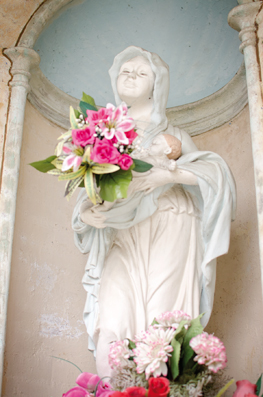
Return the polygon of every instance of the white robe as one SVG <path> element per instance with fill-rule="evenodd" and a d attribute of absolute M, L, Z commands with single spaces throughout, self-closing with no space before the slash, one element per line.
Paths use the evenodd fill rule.
<path fill-rule="evenodd" d="M 98 370 L 100 375 L 107 375 L 108 367 L 106 356 L 109 342 L 127 337 L 131 338 L 141 330 L 147 328 L 155 316 L 165 311 L 182 310 L 195 317 L 201 312 L 205 312 L 203 324 L 207 323 L 211 313 L 214 293 L 216 257 L 228 252 L 231 218 L 234 214 L 235 186 L 230 170 L 220 156 L 210 152 L 191 151 L 196 147 L 189 143 L 189 134 L 170 126 L 167 131 L 182 141 L 183 154 L 177 162 L 177 167 L 191 172 L 197 176 L 198 186 L 171 184 L 155 189 L 149 196 L 140 191 L 132 197 L 125 200 L 118 200 L 112 208 L 104 213 L 107 227 L 103 229 L 96 229 L 85 224 L 80 220 L 79 211 L 81 203 L 87 198 L 85 190 L 81 192 L 73 215 L 73 226 L 76 244 L 83 253 L 90 252 L 83 280 L 84 287 L 87 291 L 87 299 L 84 311 L 84 318 L 89 336 L 89 348 L 94 351 L 98 347 Z"/>

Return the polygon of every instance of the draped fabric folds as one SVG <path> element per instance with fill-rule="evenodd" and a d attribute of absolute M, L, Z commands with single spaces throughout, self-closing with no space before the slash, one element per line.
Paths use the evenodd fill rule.
<path fill-rule="evenodd" d="M 158 134 L 172 134 L 182 142 L 182 155 L 177 161 L 177 168 L 193 173 L 197 177 L 198 185 L 177 185 L 186 200 L 190 197 L 198 215 L 198 222 L 192 223 L 199 228 L 197 235 L 201 237 L 202 255 L 200 262 L 201 275 L 200 284 L 200 312 L 206 312 L 202 320 L 204 326 L 208 321 L 212 310 L 215 284 L 216 258 L 228 252 L 230 233 L 230 225 L 235 213 L 235 182 L 227 165 L 219 155 L 206 151 L 199 151 L 187 133 L 168 124 L 165 112 L 169 89 L 169 68 L 156 54 L 150 53 L 140 48 L 132 46 L 126 49 L 115 58 L 110 74 L 117 105 L 121 102 L 117 92 L 116 83 L 120 67 L 124 62 L 137 56 L 143 56 L 148 59 L 155 74 L 155 81 L 153 94 L 154 104 L 151 118 L 152 124 L 144 133 L 142 139 L 142 147 L 147 148 Z M 99 318 L 99 293 L 101 276 L 107 257 L 111 252 L 116 237 L 121 238 L 119 231 L 124 230 L 128 232 L 138 225 L 152 218 L 160 211 L 165 211 L 165 207 L 160 209 L 159 205 L 165 195 L 174 199 L 174 189 L 176 185 L 168 184 L 154 189 L 150 194 L 146 194 L 142 191 L 136 193 L 124 200 L 117 200 L 111 207 L 98 206 L 105 217 L 104 228 L 98 229 L 85 224 L 80 218 L 80 206 L 87 198 L 85 188 L 81 190 L 74 211 L 72 221 L 76 245 L 82 253 L 89 254 L 82 282 L 87 293 L 87 298 L 84 310 L 84 319 L 89 337 L 89 349 L 96 353 L 96 347 L 98 335 L 97 325 Z M 182 247 L 170 247 L 171 255 L 177 256 L 177 249 L 188 249 L 189 241 L 185 241 Z M 169 230 L 174 226 L 169 224 Z M 175 221 L 174 228 L 178 227 Z M 167 243 L 170 238 L 167 234 Z"/>

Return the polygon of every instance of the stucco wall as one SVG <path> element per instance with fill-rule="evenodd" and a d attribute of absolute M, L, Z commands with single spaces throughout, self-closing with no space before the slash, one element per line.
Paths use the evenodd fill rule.
<path fill-rule="evenodd" d="M 68 202 L 63 198 L 64 182 L 58 183 L 56 178 L 48 175 L 41 174 L 28 166 L 29 162 L 46 157 L 53 152 L 55 141 L 61 130 L 49 122 L 27 102 L 25 119 L 14 243 L 8 316 L 6 355 L 6 364 L 3 395 L 7 397 L 15 395 L 31 395 L 59 397 L 65 391 L 72 386 L 79 371 L 69 364 L 50 357 L 57 356 L 72 361 L 84 371 L 95 371 L 93 358 L 87 351 L 87 336 L 82 320 L 82 312 L 85 296 L 81 283 L 86 258 L 79 253 L 73 244 L 73 236 L 70 225 L 72 212 L 76 196 Z M 240 115 L 227 125 L 194 138 L 200 150 L 212 150 L 222 155 L 232 169 L 237 183 L 238 195 L 237 219 L 232 225 L 231 243 L 229 254 L 219 258 L 217 283 L 214 310 L 208 329 L 222 339 L 226 345 L 229 362 L 227 373 L 237 379 L 247 378 L 254 382 L 263 368 L 263 350 L 261 339 L 263 327 L 255 204 L 253 172 L 248 115 L 247 107 Z"/>

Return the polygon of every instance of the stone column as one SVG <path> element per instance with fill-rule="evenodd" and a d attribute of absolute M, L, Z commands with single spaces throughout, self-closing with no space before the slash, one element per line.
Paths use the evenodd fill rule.
<path fill-rule="evenodd" d="M 258 34 L 262 29 L 262 24 L 260 16 L 262 15 L 263 1 L 239 0 L 240 5 L 236 7 L 229 13 L 228 20 L 230 26 L 234 29 L 240 32 L 239 37 L 242 42 L 240 46 L 240 51 L 243 52 L 245 61 L 250 120 L 253 158 L 254 164 L 254 172 L 256 192 L 257 208 L 260 256 L 261 270 L 261 283 L 263 292 L 263 106 L 261 85 L 262 81 L 261 65 L 263 61 L 262 54 L 262 41 L 258 44 Z"/>
<path fill-rule="evenodd" d="M 3 156 L 3 165 L 0 184 L 0 232 L 1 236 L 0 245 L 0 383 L 2 380 L 5 343 L 6 320 L 10 273 L 12 248 L 16 205 L 16 199 L 19 173 L 20 163 L 20 153 L 21 147 L 26 99 L 29 88 L 30 70 L 39 64 L 40 60 L 39 56 L 34 50 L 23 47 L 12 47 L 3 52 L 12 63 L 11 72 L 12 79 L 9 83 L 11 87 L 11 92 L 6 133 Z"/>

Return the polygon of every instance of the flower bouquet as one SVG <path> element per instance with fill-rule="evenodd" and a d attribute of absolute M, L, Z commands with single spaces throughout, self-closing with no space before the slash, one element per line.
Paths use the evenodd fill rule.
<path fill-rule="evenodd" d="M 77 110 L 70 107 L 70 120 L 71 126 L 70 130 L 64 133 L 58 138 L 59 142 L 56 147 L 54 156 L 51 156 L 44 160 L 29 164 L 39 171 L 58 176 L 58 181 L 63 180 L 67 181 L 65 192 L 65 196 L 69 199 L 78 187 L 85 187 L 88 196 L 93 204 L 100 203 L 104 200 L 112 202 L 119 198 L 126 198 L 129 185 L 132 179 L 132 170 L 139 172 L 148 171 L 153 165 L 132 158 L 131 154 L 134 149 L 134 141 L 137 136 L 134 120 L 128 116 L 128 108 L 124 102 L 117 107 L 108 103 L 106 107 L 98 109 L 93 98 L 84 93 Z"/>
<path fill-rule="evenodd" d="M 78 387 L 70 390 L 63 396 L 67 397 L 95 395 L 97 397 L 146 397 L 163 396 L 178 397 L 182 396 L 193 397 L 202 396 L 204 390 L 209 383 L 213 383 L 214 375 L 225 368 L 227 360 L 225 348 L 222 342 L 216 337 L 203 332 L 203 328 L 200 322 L 201 315 L 194 319 L 182 311 L 164 312 L 155 319 L 147 331 L 143 331 L 132 340 L 126 339 L 111 343 L 108 359 L 113 372 L 109 383 L 105 384 L 95 374 L 98 388 L 93 381 L 93 391 L 91 385 L 91 374 L 84 373 L 88 380 L 86 384 L 77 382 L 82 389 L 79 394 L 71 394 L 71 390 L 77 391 Z M 218 397 L 234 382 L 232 379 L 223 389 L 222 393 L 218 393 Z"/>

